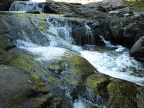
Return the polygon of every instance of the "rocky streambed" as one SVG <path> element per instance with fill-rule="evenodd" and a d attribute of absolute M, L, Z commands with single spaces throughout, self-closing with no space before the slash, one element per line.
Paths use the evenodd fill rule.
<path fill-rule="evenodd" d="M 128 17 L 116 15 L 111 15 L 108 13 L 100 11 L 101 8 L 90 5 L 73 4 L 49 2 L 50 3 L 38 3 L 30 6 L 35 6 L 40 8 L 27 8 L 25 7 L 31 3 L 27 2 L 15 2 L 11 8 L 14 12 L 8 12 L 4 11 L 0 12 L 0 73 L 0 97 L 1 95 L 0 104 L 0 108 L 14 108 L 18 107 L 27 108 L 100 108 L 107 108 L 141 108 L 144 106 L 143 99 L 144 96 L 143 63 L 135 60 L 134 58 L 143 61 L 143 20 L 143 14 L 136 16 L 128 16 Z M 124 76 L 131 72 L 130 77 L 122 78 L 123 77 L 117 78 L 107 73 L 114 71 L 115 68 L 117 72 L 121 71 L 115 76 L 119 76 L 124 73 Z M 27 9 L 26 13 L 22 13 L 14 11 L 16 6 L 19 7 L 24 7 L 21 9 Z M 92 64 L 96 63 L 101 67 Z M 98 58 L 94 60 L 93 56 Z M 26 11 L 24 10 L 15 10 L 18 11 Z M 123 55 L 127 52 L 127 56 Z M 109 65 L 108 67 L 104 67 L 105 65 Z M 124 47 L 116 45 L 123 45 Z M 121 60 L 118 59 L 120 55 Z M 132 57 L 130 57 L 128 51 L 130 54 Z"/>

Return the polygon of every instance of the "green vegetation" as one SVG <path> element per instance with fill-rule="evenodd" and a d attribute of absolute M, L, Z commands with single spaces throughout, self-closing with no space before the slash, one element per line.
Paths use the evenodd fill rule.
<path fill-rule="evenodd" d="M 6 52 L 6 48 L 1 42 L 0 45 L 0 61 L 1 63 L 5 63 L 11 59 L 11 56 Z"/>
<path fill-rule="evenodd" d="M 92 74 L 91 76 L 86 79 L 86 85 L 92 89 L 95 93 L 105 98 L 108 97 L 107 90 L 106 86 L 107 88 L 107 86 L 110 82 L 110 80 L 108 76 L 101 74 Z"/>
<path fill-rule="evenodd" d="M 48 64 L 49 69 L 53 71 L 54 72 L 56 73 L 54 74 L 61 75 L 62 75 L 63 79 L 64 80 L 70 84 L 76 86 L 80 85 L 78 84 L 84 81 L 86 77 L 87 77 L 94 73 L 95 69 L 92 65 L 88 63 L 88 61 L 83 58 L 80 57 L 76 55 L 72 55 L 68 54 L 70 55 L 63 57 L 60 59 L 54 59 L 49 61 Z"/>
<path fill-rule="evenodd" d="M 138 94 L 137 87 L 135 84 L 125 81 L 121 80 L 116 79 L 118 80 L 112 81 L 112 82 L 108 84 L 107 88 L 109 96 L 110 96 L 109 103 L 109 107 L 112 108 L 128 108 L 126 107 L 133 108 L 137 108 L 137 105 L 136 94 Z"/>
<path fill-rule="evenodd" d="M 144 10 L 144 1 L 140 0 L 128 0 L 130 1 L 126 2 L 128 6 L 129 6 L 131 10 L 142 11 Z"/>

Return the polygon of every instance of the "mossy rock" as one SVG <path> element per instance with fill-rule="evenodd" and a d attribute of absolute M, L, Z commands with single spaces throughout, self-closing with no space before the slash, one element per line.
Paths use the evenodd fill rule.
<path fill-rule="evenodd" d="M 35 59 L 39 57 L 38 55 L 34 55 L 27 51 L 20 49 L 15 48 L 15 49 L 10 50 L 9 53 L 10 54 L 12 55 L 12 59 L 6 64 L 8 65 L 22 68 L 31 74 L 34 78 L 39 80 L 40 78 L 46 83 L 46 87 L 48 88 L 50 93 L 55 94 L 56 94 L 58 98 L 62 98 L 63 100 L 61 101 L 65 102 L 65 88 L 68 88 L 70 95 L 75 98 L 75 90 L 83 90 L 84 86 L 83 82 L 84 82 L 87 77 L 94 73 L 96 70 L 87 60 L 81 57 L 76 54 L 74 54 L 71 52 L 67 54 L 67 56 L 64 55 L 62 58 L 57 59 L 53 59 L 49 61 L 38 61 Z M 60 104 L 62 102 L 57 101 L 58 103 L 56 104 Z M 45 99 L 41 101 L 45 101 Z M 36 102 L 32 101 L 30 102 L 34 102 L 34 103 Z M 55 101 L 54 102 L 55 104 Z"/>
<path fill-rule="evenodd" d="M 53 88 L 56 88 L 57 85 L 61 85 L 61 80 L 58 78 L 52 75 L 51 74 L 48 70 L 43 67 L 41 63 L 35 60 L 34 58 L 37 58 L 38 56 L 32 54 L 24 50 L 21 50 L 16 48 L 9 51 L 10 52 L 8 53 L 12 55 L 11 61 L 7 62 L 7 65 L 12 66 L 19 68 L 21 68 L 29 73 L 29 75 L 37 81 L 37 85 L 34 87 L 33 88 L 32 93 L 26 96 L 29 98 L 29 99 L 23 102 L 21 106 L 22 108 L 29 107 L 37 108 L 38 107 L 51 105 L 49 107 L 52 105 L 61 103 L 60 101 L 56 101 L 59 103 L 56 103 L 54 100 L 56 99 L 57 100 L 56 96 L 55 96 L 48 94 L 47 88 L 50 91 L 48 92 L 53 92 Z M 47 86 L 46 88 L 46 81 L 49 87 L 49 89 Z"/>
<path fill-rule="evenodd" d="M 137 105 L 138 103 L 138 108 L 143 108 L 144 106 L 144 86 L 140 87 L 138 87 L 139 94 L 137 94 L 137 100 L 138 98 Z"/>
<path fill-rule="evenodd" d="M 6 53 L 6 49 L 4 45 L 1 43 L 0 44 L 0 54 L 5 54 Z"/>
<path fill-rule="evenodd" d="M 6 51 L 6 43 L 5 45 L 0 42 L 0 64 L 8 62 L 11 58 L 11 57 Z"/>
<path fill-rule="evenodd" d="M 115 80 L 108 84 L 107 88 L 110 99 L 109 100 L 109 107 L 112 108 L 137 108 L 137 104 L 136 95 L 138 94 L 137 85 L 123 80 L 115 79 L 117 80 Z"/>
<path fill-rule="evenodd" d="M 32 97 L 36 97 L 41 94 L 47 94 L 48 92 L 46 88 L 44 83 L 39 79 L 35 79 L 35 78 L 30 75 L 32 74 L 30 74 L 24 70 L 20 68 L 12 67 L 4 65 L 0 65 L 0 87 L 1 85 L 0 94 L 0 98 L 1 96 L 0 103 L 0 107 L 3 108 L 15 108 L 22 105 L 21 104 L 25 101 L 28 100 Z M 40 107 L 40 104 L 39 105 Z"/>
<path fill-rule="evenodd" d="M 110 80 L 108 76 L 98 73 L 97 74 L 93 74 L 89 77 L 86 79 L 86 85 L 92 89 L 96 94 L 101 96 L 105 98 L 108 98 L 107 90 L 107 86 L 110 82 Z"/>
<path fill-rule="evenodd" d="M 94 73 L 95 70 L 96 72 L 96 69 L 85 59 L 81 57 L 74 54 L 69 54 L 69 56 L 62 57 L 61 59 L 54 59 L 49 61 L 48 63 L 48 67 L 50 71 L 52 71 L 63 79 L 70 84 L 74 86 L 78 86 L 79 84 L 80 83 L 81 83 L 89 76 Z"/>
<path fill-rule="evenodd" d="M 140 11 L 144 11 L 144 1 L 141 0 L 137 1 L 139 0 L 130 0 L 127 2 L 126 3 L 130 8 L 132 10 Z"/>
<path fill-rule="evenodd" d="M 14 49 L 8 52 L 10 53 L 8 54 L 12 55 L 12 59 L 8 62 L 7 61 L 7 65 L 13 66 L 21 68 L 30 73 L 32 73 L 32 76 L 38 79 L 39 79 L 40 76 L 42 80 L 47 81 L 52 85 L 54 85 L 52 86 L 56 85 L 60 83 L 60 80 L 54 76 L 50 74 L 52 73 L 49 72 L 49 70 L 47 70 L 47 65 L 46 68 L 44 64 L 43 66 L 43 63 L 36 61 L 35 58 L 39 57 L 36 55 L 34 55 L 27 51 L 18 49 Z"/>
<path fill-rule="evenodd" d="M 30 73 L 37 72 L 44 72 L 44 70 L 37 61 L 33 59 L 33 56 L 35 56 L 24 50 L 14 49 L 10 51 L 9 54 L 12 55 L 12 59 L 6 64 L 8 65 L 17 67 L 22 68 L 28 72 L 32 72 Z"/>

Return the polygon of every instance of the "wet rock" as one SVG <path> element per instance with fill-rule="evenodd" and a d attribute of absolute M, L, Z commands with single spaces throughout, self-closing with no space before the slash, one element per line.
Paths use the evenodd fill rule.
<path fill-rule="evenodd" d="M 138 108 L 143 108 L 144 104 L 144 87 L 138 87 L 139 94 L 137 94 L 137 95 L 138 103 L 137 101 L 138 105 Z"/>
<path fill-rule="evenodd" d="M 96 44 L 96 41 L 97 37 L 95 40 L 95 38 L 92 31 L 91 30 L 91 29 L 88 25 L 81 22 L 80 21 L 77 25 L 74 21 L 73 24 L 74 24 L 72 30 L 72 35 L 74 39 L 74 41 L 75 41 L 77 45 L 81 45 L 84 46 L 85 44 L 94 45 Z"/>
<path fill-rule="evenodd" d="M 111 39 L 110 40 L 112 44 L 117 45 L 117 44 L 120 45 L 118 44 L 122 45 L 123 43 L 123 34 L 122 25 L 124 21 L 122 21 L 124 20 L 120 18 L 115 16 L 116 17 L 111 18 L 111 21 L 109 21 L 109 27 L 112 34 Z"/>
<path fill-rule="evenodd" d="M 108 98 L 107 89 L 107 85 L 111 82 L 108 76 L 101 74 L 97 73 L 99 74 L 93 74 L 89 77 L 86 79 L 86 85 L 92 89 L 96 94 L 102 96 L 100 97 Z"/>
<path fill-rule="evenodd" d="M 12 2 L 17 1 L 19 0 L 1 0 L 0 7 L 0 11 L 9 11 L 9 9 L 11 5 Z M 20 0 L 23 1 L 30 1 L 28 0 Z"/>
<path fill-rule="evenodd" d="M 9 51 L 10 54 L 13 55 L 12 58 L 7 64 L 8 65 L 22 68 L 28 72 L 36 74 L 38 76 L 45 82 L 46 86 L 51 94 L 55 96 L 54 100 L 52 99 L 49 104 L 48 104 L 46 100 L 45 100 L 47 96 L 44 95 L 44 97 L 42 99 L 45 104 L 43 105 L 54 105 L 55 103 L 55 99 L 58 101 L 56 101 L 57 105 L 58 105 L 62 103 L 62 106 L 65 107 L 67 106 L 72 107 L 73 105 L 73 99 L 77 98 L 77 92 L 79 92 L 82 90 L 84 90 L 84 86 L 83 83 L 87 77 L 94 73 L 95 69 L 88 61 L 78 55 L 71 52 L 67 52 L 67 56 L 57 59 L 53 59 L 49 61 L 35 61 L 33 57 L 38 57 L 35 55 L 33 55 L 27 52 L 27 51 L 12 49 L 14 50 Z M 32 100 L 29 101 L 29 100 L 26 102 L 33 102 L 33 98 Z M 66 95 L 64 94 L 69 93 Z M 25 105 L 28 103 L 24 104 Z"/>
<path fill-rule="evenodd" d="M 129 7 L 123 7 L 125 8 L 115 9 L 110 11 L 107 13 L 114 15 L 127 17 L 131 15 L 131 11 L 130 11 Z"/>
<path fill-rule="evenodd" d="M 98 35 L 103 37 L 108 40 L 112 40 L 112 36 L 113 36 L 109 26 L 109 23 L 107 18 L 103 18 L 99 17 L 97 19 L 96 17 L 92 25 L 94 31 L 94 35 L 97 36 Z"/>
<path fill-rule="evenodd" d="M 130 51 L 130 55 L 136 58 L 144 58 L 144 54 L 143 56 L 144 50 L 144 36 L 142 36 L 142 37 L 138 39 L 134 45 L 132 47 Z"/>
<path fill-rule="evenodd" d="M 33 11 L 28 11 L 25 13 L 29 13 L 38 14 L 42 14 L 40 12 L 36 10 L 31 10 Z"/>
<path fill-rule="evenodd" d="M 126 108 L 128 107 L 133 108 L 137 108 L 137 104 L 136 95 L 138 94 L 137 85 L 134 84 L 126 81 L 115 79 L 117 80 L 115 80 L 108 84 L 107 88 L 109 96 L 109 107 L 112 108 Z"/>
<path fill-rule="evenodd" d="M 88 61 L 81 57 L 74 54 L 74 55 L 69 53 L 70 56 L 66 56 L 62 58 L 59 60 L 55 59 L 48 62 L 48 66 L 49 70 L 55 72 L 59 77 L 67 82 L 67 83 L 77 87 L 80 87 L 84 85 L 81 85 L 85 79 L 96 71 L 94 67 L 90 64 L 89 63 Z"/>
<path fill-rule="evenodd" d="M 129 19 L 128 18 L 125 22 L 124 20 L 123 27 L 123 45 L 129 48 L 131 48 L 136 41 L 142 36 L 144 35 L 143 26 L 144 28 L 144 19 L 143 21 L 144 17 L 142 14 L 141 16 L 133 17 Z"/>

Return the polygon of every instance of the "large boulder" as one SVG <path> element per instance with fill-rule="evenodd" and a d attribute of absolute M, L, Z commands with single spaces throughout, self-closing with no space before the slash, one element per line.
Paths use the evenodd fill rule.
<path fill-rule="evenodd" d="M 140 16 L 133 17 L 129 19 L 126 20 L 123 24 L 123 45 L 129 48 L 131 48 L 134 43 L 142 36 L 144 35 L 144 30 L 143 32 L 144 24 L 144 15 L 140 15 Z"/>
<path fill-rule="evenodd" d="M 105 105 L 110 108 L 125 108 L 129 107 L 134 108 L 142 108 L 143 104 L 144 104 L 143 99 L 144 101 L 144 94 L 143 87 L 130 82 L 119 79 L 116 79 L 109 76 L 96 73 L 94 74 L 92 74 L 89 78 L 88 76 L 85 83 L 87 87 L 88 88 L 92 91 L 94 91 L 95 95 L 99 97 L 100 95 L 101 99 L 100 97 L 97 101 L 104 99 L 106 104 Z M 101 105 L 103 104 L 102 102 Z"/>
<path fill-rule="evenodd" d="M 89 77 L 87 77 L 86 82 L 87 87 L 92 88 L 90 89 L 94 90 L 95 93 L 100 96 L 106 98 L 108 98 L 107 89 L 107 85 L 111 82 L 108 76 L 101 74 L 96 73 L 98 74 L 93 74 Z"/>
<path fill-rule="evenodd" d="M 23 106 L 23 105 L 22 104 L 28 100 L 32 98 L 38 98 L 37 96 L 41 94 L 41 95 L 45 95 L 49 93 L 48 92 L 46 88 L 45 89 L 45 84 L 35 75 L 30 74 L 24 70 L 20 68 L 12 67 L 4 65 L 0 65 L 0 87 L 1 85 L 0 91 L 0 95 L 1 99 L 0 100 L 0 107 L 2 108 L 6 108 L 10 107 L 13 108 Z M 47 98 L 43 99 L 43 102 L 39 97 L 40 102 L 34 105 L 33 102 L 32 102 L 26 105 L 29 107 L 31 106 L 36 107 L 35 105 L 37 105 L 39 107 L 45 102 L 47 101 Z M 25 107 L 21 107 L 23 108 Z"/>
<path fill-rule="evenodd" d="M 51 99 L 56 99 L 54 97 L 58 98 L 61 100 L 58 100 L 58 104 L 61 104 L 61 101 L 63 107 L 69 106 L 71 108 L 73 105 L 73 99 L 77 98 L 77 93 L 82 91 L 85 89 L 83 84 L 86 78 L 95 72 L 96 70 L 88 61 L 81 57 L 69 51 L 68 53 L 67 51 L 67 56 L 61 57 L 63 58 L 59 57 L 58 59 L 54 59 L 43 61 L 45 60 L 39 61 L 35 61 L 33 57 L 39 57 L 36 55 L 34 55 L 26 51 L 22 50 L 13 49 L 9 51 L 9 54 L 12 55 L 12 59 L 8 62 L 7 61 L 7 65 L 18 67 L 19 67 L 27 71 L 27 72 L 35 74 L 41 78 L 46 84 L 46 86 L 51 94 L 55 96 Z M 64 95 L 68 93 L 68 94 L 70 96 Z M 55 100 L 54 102 L 52 101 L 53 104 L 55 104 Z"/>
<path fill-rule="evenodd" d="M 142 36 L 142 37 L 138 39 L 132 47 L 130 51 L 130 55 L 133 57 L 138 58 L 144 58 L 144 36 Z"/>
<path fill-rule="evenodd" d="M 128 107 L 133 108 L 137 108 L 137 102 L 136 95 L 139 93 L 137 89 L 138 87 L 138 86 L 132 83 L 126 81 L 115 79 L 117 80 L 115 80 L 108 84 L 107 88 L 109 96 L 109 107 L 112 108 L 126 108 Z"/>

